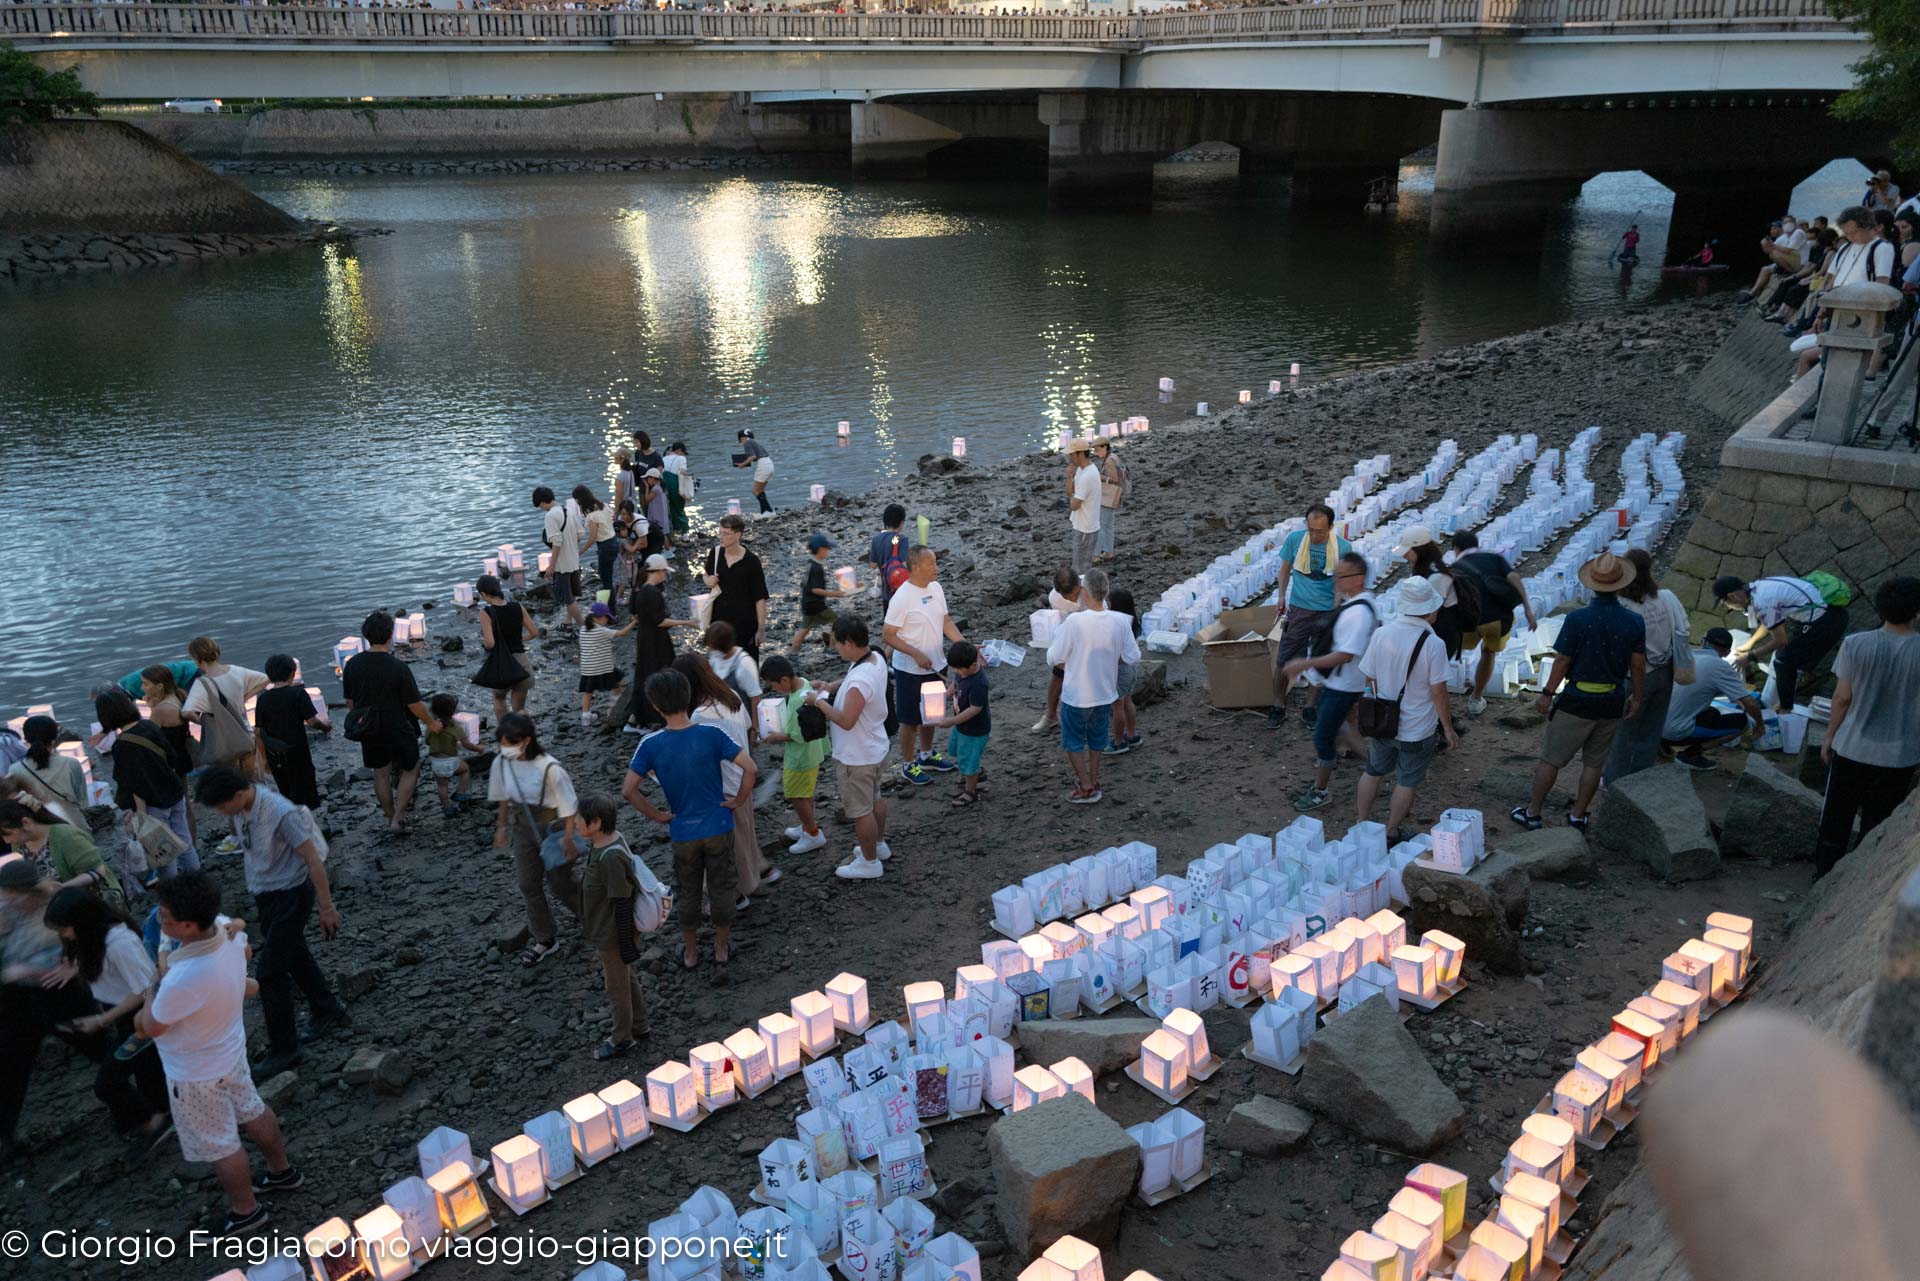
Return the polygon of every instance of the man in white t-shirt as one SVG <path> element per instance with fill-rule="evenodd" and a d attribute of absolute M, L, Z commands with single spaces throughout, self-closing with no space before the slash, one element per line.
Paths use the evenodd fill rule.
<path fill-rule="evenodd" d="M 532 505 L 543 512 L 543 539 L 550 549 L 548 577 L 554 603 L 566 609 L 569 623 L 576 628 L 582 623 L 582 613 L 576 599 L 575 576 L 580 569 L 579 553 L 580 541 L 584 534 L 584 518 L 571 498 L 562 503 L 556 503 L 554 491 L 541 485 L 533 491 Z"/>
<path fill-rule="evenodd" d="M 835 869 L 841 879 L 878 879 L 892 852 L 885 840 L 888 806 L 879 793 L 880 771 L 889 747 L 886 729 L 888 669 L 884 660 L 871 647 L 866 621 L 854 615 L 840 615 L 833 624 L 832 639 L 836 650 L 850 667 L 841 681 L 814 684 L 806 694 L 806 702 L 819 708 L 828 720 L 832 756 L 836 764 L 843 808 L 856 827 L 855 856 Z"/>
<path fill-rule="evenodd" d="M 1743 608 L 1752 633 L 1744 645 L 1733 648 L 1730 660 L 1736 668 L 1744 669 L 1755 655 L 1772 655 L 1772 674 L 1767 701 L 1776 703 L 1780 711 L 1794 711 L 1799 678 L 1808 673 L 1845 638 L 1850 621 L 1846 605 L 1828 603 L 1820 586 L 1809 579 L 1786 575 L 1770 576 L 1749 582 L 1736 575 L 1722 575 L 1712 583 L 1714 599 Z"/>
<path fill-rule="evenodd" d="M 1445 647 L 1430 625 L 1443 602 L 1428 580 L 1415 577 L 1401 583 L 1396 594 L 1397 617 L 1374 633 L 1358 666 L 1368 688 L 1376 698 L 1400 698 L 1399 729 L 1394 739 L 1370 739 L 1367 765 L 1358 789 L 1356 821 L 1367 821 L 1384 776 L 1395 774 L 1388 826 L 1391 840 L 1402 840 L 1401 827 L 1407 817 L 1416 790 L 1438 752 L 1442 737 L 1450 749 L 1458 744 L 1451 722 Z"/>
<path fill-rule="evenodd" d="M 1760 268 L 1753 287 L 1740 295 L 1741 301 L 1760 298 L 1776 275 L 1782 278 L 1790 277 L 1803 266 L 1808 240 L 1807 231 L 1789 216 L 1771 223 L 1767 234 L 1760 243 L 1761 250 L 1769 262 Z"/>
<path fill-rule="evenodd" d="M 895 589 L 885 612 L 883 644 L 891 656 L 895 714 L 900 726 L 901 777 L 919 786 L 931 781 L 932 772 L 951 772 L 956 766 L 950 758 L 933 750 L 934 727 L 923 723 L 922 686 L 930 681 L 944 681 L 946 643 L 965 639 L 948 614 L 944 590 L 936 580 L 937 558 L 933 548 L 919 545 L 908 554 L 909 578 Z"/>
<path fill-rule="evenodd" d="M 1072 533 L 1070 563 L 1075 572 L 1084 575 L 1092 567 L 1095 542 L 1099 527 L 1100 497 L 1100 474 L 1092 459 L 1092 446 L 1089 440 L 1075 438 L 1068 446 L 1069 467 L 1067 485 Z"/>
<path fill-rule="evenodd" d="M 1100 801 L 1099 773 L 1102 754 L 1108 750 L 1112 705 L 1118 698 L 1118 674 L 1121 663 L 1138 663 L 1142 656 L 1132 630 L 1133 617 L 1106 609 L 1109 581 L 1105 571 L 1094 569 L 1083 575 L 1084 607 L 1062 619 L 1047 652 L 1048 663 L 1063 669 L 1060 715 L 1062 745 L 1078 783 L 1067 799 L 1070 803 L 1088 804 Z"/>
<path fill-rule="evenodd" d="M 1307 812 L 1325 805 L 1340 742 L 1344 739 L 1358 752 L 1366 750 L 1356 731 L 1347 722 L 1367 683 L 1360 664 L 1378 624 L 1377 605 L 1366 585 L 1369 568 L 1364 557 L 1350 551 L 1337 557 L 1332 573 L 1336 603 L 1325 642 L 1309 637 L 1306 653 L 1287 662 L 1280 675 L 1288 687 L 1303 673 L 1320 689 L 1314 712 L 1314 738 L 1317 764 L 1314 783 L 1291 799 L 1296 810 Z"/>
<path fill-rule="evenodd" d="M 278 1119 L 256 1092 L 247 1063 L 243 1007 L 246 994 L 248 950 L 244 933 L 229 936 L 219 923 L 220 893 L 217 883 L 203 873 L 187 873 L 155 885 L 161 932 L 181 945 L 165 957 L 165 964 L 136 1021 L 136 1031 L 156 1042 L 167 1080 L 172 1116 L 185 1160 L 210 1164 L 231 1205 L 220 1234 L 250 1233 L 266 1222 L 269 1215 L 255 1195 L 291 1191 L 303 1185 L 302 1173 L 289 1163 Z M 243 1132 L 266 1157 L 265 1173 L 254 1176 L 240 1140 Z"/>

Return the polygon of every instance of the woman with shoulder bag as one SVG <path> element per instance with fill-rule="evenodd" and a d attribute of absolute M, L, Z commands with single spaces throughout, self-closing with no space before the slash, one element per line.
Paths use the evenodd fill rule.
<path fill-rule="evenodd" d="M 81 829 L 89 827 L 85 816 L 86 780 L 79 762 L 54 751 L 59 735 L 59 724 L 51 716 L 29 716 L 22 725 L 21 734 L 26 746 L 26 755 L 6 772 L 32 800 L 64 821 Z"/>
<path fill-rule="evenodd" d="M 718 545 L 706 556 L 704 582 L 713 594 L 708 619 L 701 621 L 702 631 L 713 622 L 726 621 L 732 625 L 738 644 L 757 660 L 765 631 L 769 595 L 761 560 L 741 543 L 746 526 L 744 518 L 729 513 L 718 522 Z"/>
<path fill-rule="evenodd" d="M 1094 558 L 1096 562 L 1113 560 L 1116 552 L 1116 530 L 1117 514 L 1130 495 L 1130 473 L 1115 452 L 1115 445 L 1103 438 L 1095 442 L 1096 462 L 1100 469 L 1101 491 L 1099 528 L 1095 537 Z"/>
<path fill-rule="evenodd" d="M 1691 683 L 1693 657 L 1688 633 L 1689 621 L 1683 605 L 1671 591 L 1657 587 L 1650 554 L 1635 547 L 1625 557 L 1636 567 L 1636 577 L 1618 596 L 1619 604 L 1643 618 L 1645 625 L 1646 668 L 1642 703 L 1634 716 L 1620 723 L 1601 778 L 1606 785 L 1652 766 L 1658 758 L 1659 745 L 1676 683 Z M 1680 666 L 1685 665 L 1686 679 L 1680 680 Z"/>
<path fill-rule="evenodd" d="M 527 907 L 529 942 L 517 958 L 520 965 L 530 969 L 558 949 L 557 928 L 547 897 L 549 893 L 577 919 L 582 908 L 573 863 L 580 850 L 577 838 L 577 802 L 574 784 L 564 768 L 541 747 L 532 718 L 517 712 L 504 716 L 498 727 L 499 750 L 490 771 L 487 800 L 498 804 L 494 848 L 511 848 L 517 880 Z M 554 866 L 545 861 L 549 849 L 558 860 Z"/>
<path fill-rule="evenodd" d="M 76 887 L 91 891 L 112 906 L 125 911 L 125 897 L 117 875 L 99 853 L 88 829 L 76 827 L 45 811 L 16 801 L 0 801 L 0 838 L 35 862 L 59 887 Z"/>
<path fill-rule="evenodd" d="M 118 687 L 103 692 L 95 699 L 95 717 L 104 731 L 116 735 L 111 750 L 116 806 L 124 812 L 129 840 L 138 846 L 138 862 L 150 873 L 129 883 L 147 883 L 200 869 L 189 821 L 190 807 L 182 777 L 176 772 L 161 730 L 150 721 L 141 719 L 133 701 Z M 134 851 L 130 850 L 127 863 L 132 865 Z M 157 824 L 166 834 L 150 830 Z"/>
<path fill-rule="evenodd" d="M 485 574 L 476 580 L 475 591 L 483 603 L 479 618 L 481 642 L 487 656 L 471 681 L 492 691 L 494 718 L 497 726 L 507 715 L 511 696 L 511 711 L 522 712 L 535 679 L 526 658 L 525 641 L 539 637 L 539 626 L 521 605 L 507 600 L 498 577 Z"/>

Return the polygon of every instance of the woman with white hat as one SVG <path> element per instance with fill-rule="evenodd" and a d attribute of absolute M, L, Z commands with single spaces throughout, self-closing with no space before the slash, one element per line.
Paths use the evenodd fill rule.
<path fill-rule="evenodd" d="M 1458 746 L 1448 697 L 1446 652 L 1430 625 L 1442 602 L 1439 594 L 1425 578 L 1413 577 L 1400 584 L 1395 595 L 1397 615 L 1375 631 L 1359 664 L 1370 696 L 1397 707 L 1397 725 L 1390 737 L 1370 737 L 1368 758 L 1357 796 L 1357 821 L 1367 821 L 1384 777 L 1395 775 L 1388 826 L 1393 841 L 1407 839 L 1400 830 L 1410 811 L 1414 795 L 1444 740 L 1448 747 Z"/>

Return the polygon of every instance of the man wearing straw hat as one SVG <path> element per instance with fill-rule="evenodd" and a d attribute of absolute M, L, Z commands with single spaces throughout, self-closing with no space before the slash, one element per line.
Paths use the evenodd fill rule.
<path fill-rule="evenodd" d="M 1542 827 L 1541 809 L 1562 768 L 1579 753 L 1583 767 L 1567 824 L 1582 833 L 1589 827 L 1589 812 L 1618 725 L 1636 713 L 1643 698 L 1646 663 L 1645 626 L 1640 616 L 1620 605 L 1615 594 L 1633 582 L 1638 572 L 1631 561 L 1604 552 L 1581 568 L 1578 579 L 1594 595 L 1590 604 L 1569 614 L 1555 643 L 1555 660 L 1535 706 L 1549 718 L 1544 730 L 1529 803 L 1512 809 L 1509 819 L 1528 831 Z"/>
<path fill-rule="evenodd" d="M 1099 469 L 1092 463 L 1092 442 L 1083 438 L 1075 438 L 1068 443 L 1069 472 L 1067 482 L 1067 493 L 1070 504 L 1070 522 L 1072 531 L 1070 563 L 1076 573 L 1083 575 L 1092 568 L 1095 544 L 1100 525 L 1101 486 Z"/>

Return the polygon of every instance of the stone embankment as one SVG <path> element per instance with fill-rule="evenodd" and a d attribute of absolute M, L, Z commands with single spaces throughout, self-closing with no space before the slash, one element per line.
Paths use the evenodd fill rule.
<path fill-rule="evenodd" d="M 237 160 L 209 162 L 209 167 L 217 173 L 282 177 L 396 175 L 418 176 L 455 175 L 765 170 L 817 163 L 811 156 L 728 155 L 677 157 L 647 156 L 623 158 L 465 158 L 328 160 L 314 159 Z"/>
<path fill-rule="evenodd" d="M 325 224 L 287 233 L 227 233 L 211 232 L 174 235 L 143 233 L 120 234 L 76 233 L 0 238 L 0 282 L 23 284 L 38 279 L 176 265 L 206 260 L 241 258 L 318 244 L 344 242 L 364 233 Z"/>

